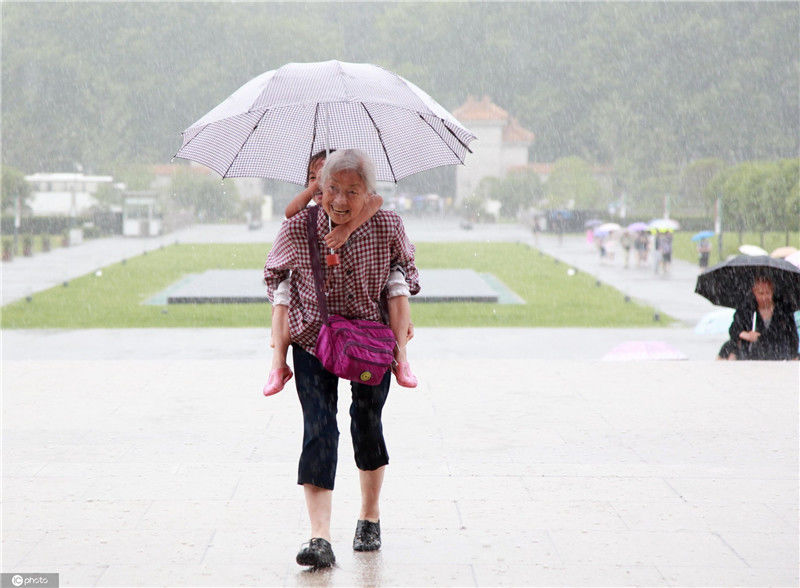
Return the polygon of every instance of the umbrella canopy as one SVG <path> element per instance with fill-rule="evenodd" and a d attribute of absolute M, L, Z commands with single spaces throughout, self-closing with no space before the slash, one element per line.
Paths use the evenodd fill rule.
<path fill-rule="evenodd" d="M 752 256 L 766 256 L 770 254 L 767 251 L 760 247 L 754 245 L 744 244 L 739 247 L 739 250 L 742 254 Z"/>
<path fill-rule="evenodd" d="M 714 231 L 706 230 L 694 234 L 691 238 L 691 241 L 699 241 L 705 239 L 709 239 L 715 235 Z"/>
<path fill-rule="evenodd" d="M 607 233 L 621 230 L 622 227 L 616 223 L 610 222 L 608 223 L 604 223 L 596 227 L 595 230 L 596 233 Z"/>
<path fill-rule="evenodd" d="M 681 227 L 678 222 L 672 219 L 664 218 L 651 220 L 648 224 L 648 228 L 658 231 L 673 231 L 677 230 Z"/>
<path fill-rule="evenodd" d="M 796 323 L 799 339 L 800 337 L 800 311 L 796 311 L 794 316 L 795 318 L 795 325 Z M 798 346 L 798 353 L 800 353 L 800 343 Z"/>
<path fill-rule="evenodd" d="M 798 251 L 798 249 L 794 247 L 790 246 L 782 246 L 784 247 L 779 247 L 770 253 L 770 257 L 781 258 L 785 258 L 794 253 Z"/>
<path fill-rule="evenodd" d="M 258 177 L 282 180 L 302 185 L 306 184 L 308 163 L 313 154 L 326 149 L 358 148 L 364 150 L 375 163 L 378 180 L 395 182 L 404 177 L 439 166 L 462 164 L 474 135 L 426 93 L 404 78 L 374 65 L 334 61 L 313 63 L 291 63 L 253 78 L 183 132 L 183 143 L 175 156 L 204 164 L 224 177 Z"/>
<path fill-rule="evenodd" d="M 652 360 L 684 360 L 689 359 L 684 353 L 677 349 L 662 341 L 627 341 L 616 346 L 603 356 L 602 361 L 629 361 Z"/>
<path fill-rule="evenodd" d="M 630 232 L 636 232 L 645 231 L 649 229 L 648 224 L 640 221 L 629 224 L 625 229 Z"/>
<path fill-rule="evenodd" d="M 696 334 L 727 334 L 733 319 L 735 311 L 731 308 L 724 308 L 715 310 L 705 314 L 693 329 Z"/>
<path fill-rule="evenodd" d="M 585 222 L 584 225 L 585 228 L 591 228 L 603 224 L 603 221 L 599 219 L 590 219 Z"/>
<path fill-rule="evenodd" d="M 698 276 L 695 291 L 717 305 L 733 308 L 737 307 L 750 296 L 755 277 L 761 275 L 769 277 L 774 285 L 775 297 L 782 299 L 795 310 L 800 309 L 800 269 L 787 261 L 766 256 L 752 256 L 740 255 L 710 268 L 705 272 Z"/>
<path fill-rule="evenodd" d="M 788 255 L 784 260 L 788 262 L 799 268 L 800 268 L 800 251 Z"/>

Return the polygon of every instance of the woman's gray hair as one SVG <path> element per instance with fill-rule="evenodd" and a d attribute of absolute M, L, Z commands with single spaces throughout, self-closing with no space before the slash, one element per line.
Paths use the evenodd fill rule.
<path fill-rule="evenodd" d="M 364 182 L 368 194 L 376 193 L 376 173 L 374 164 L 366 153 L 359 149 L 344 149 L 335 151 L 329 155 L 320 173 L 319 183 L 323 188 L 332 175 L 342 171 L 349 170 L 357 172 Z"/>

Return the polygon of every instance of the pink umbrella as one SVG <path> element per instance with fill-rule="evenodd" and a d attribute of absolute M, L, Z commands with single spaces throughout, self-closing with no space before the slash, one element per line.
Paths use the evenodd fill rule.
<path fill-rule="evenodd" d="M 685 360 L 689 358 L 684 353 L 662 341 L 626 341 L 616 346 L 602 357 L 602 361 L 631 361 L 654 360 Z"/>
<path fill-rule="evenodd" d="M 789 262 L 798 267 L 800 267 L 800 251 L 798 251 L 794 253 L 785 257 L 784 259 Z"/>
<path fill-rule="evenodd" d="M 790 246 L 782 246 L 784 247 L 779 247 L 771 252 L 770 255 L 771 257 L 780 258 L 785 258 L 790 255 L 798 251 L 798 249 L 794 247 Z"/>

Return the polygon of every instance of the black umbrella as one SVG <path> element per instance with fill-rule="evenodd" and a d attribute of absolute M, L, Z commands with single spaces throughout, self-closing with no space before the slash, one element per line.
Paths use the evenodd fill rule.
<path fill-rule="evenodd" d="M 800 310 L 800 269 L 787 261 L 767 256 L 751 256 L 741 255 L 710 268 L 698 277 L 695 292 L 703 296 L 716 305 L 734 308 L 740 306 L 751 294 L 755 276 L 766 276 L 773 282 L 775 300 L 781 300 L 795 310 Z"/>

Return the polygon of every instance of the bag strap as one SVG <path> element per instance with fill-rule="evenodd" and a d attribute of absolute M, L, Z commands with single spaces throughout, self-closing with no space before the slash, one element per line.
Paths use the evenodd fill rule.
<path fill-rule="evenodd" d="M 320 311 L 324 324 L 328 323 L 329 317 L 327 305 L 327 300 L 323 288 L 323 278 L 320 259 L 317 235 L 317 222 L 319 211 L 319 206 L 309 207 L 309 213 L 307 217 L 307 233 L 313 274 L 316 292 Z"/>

